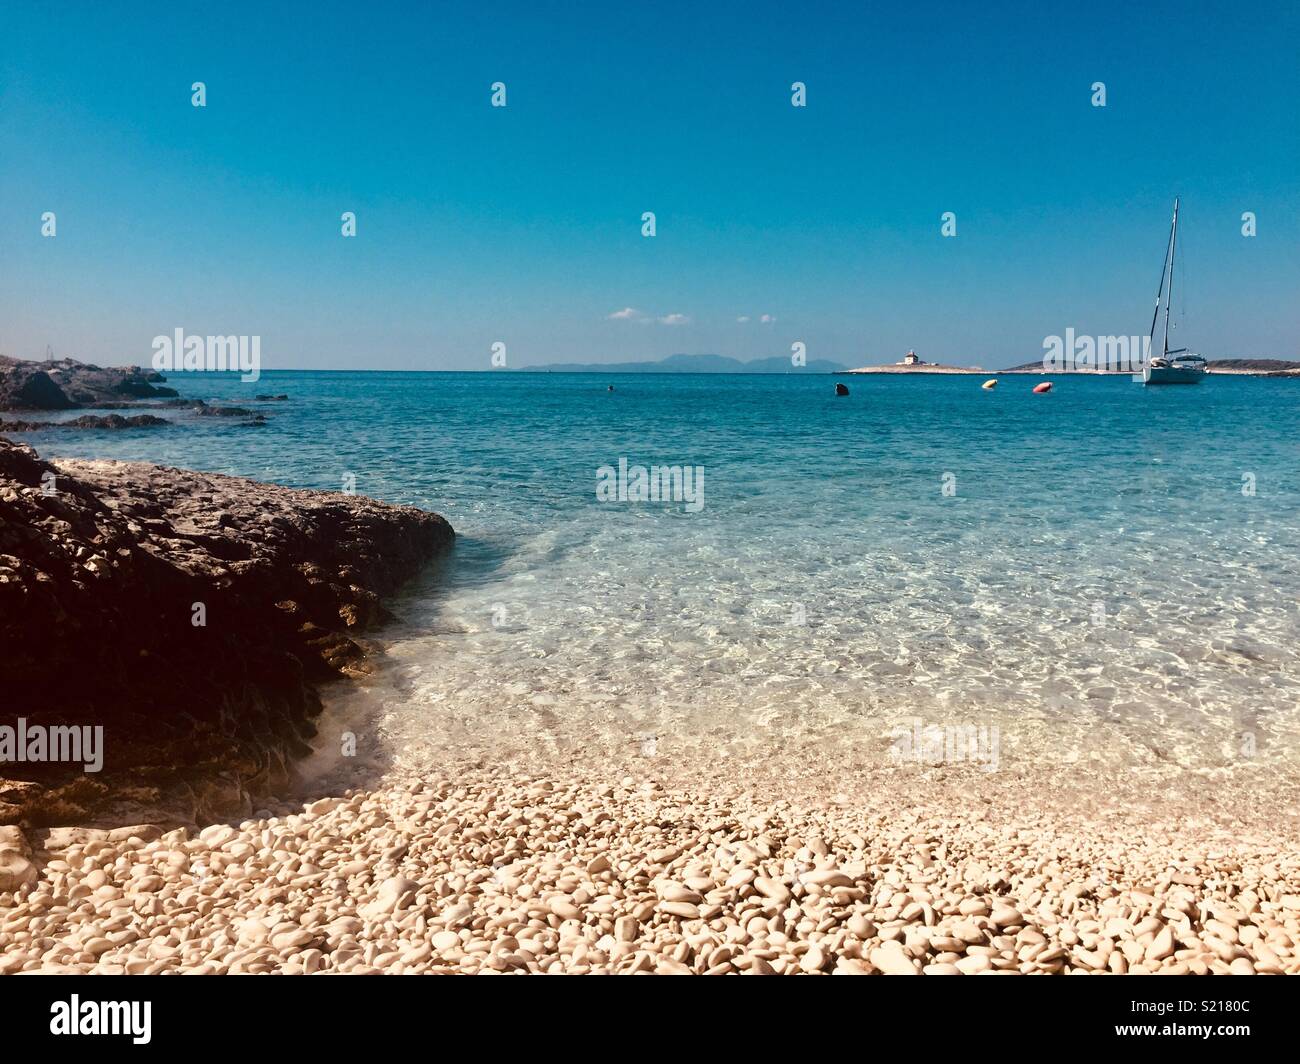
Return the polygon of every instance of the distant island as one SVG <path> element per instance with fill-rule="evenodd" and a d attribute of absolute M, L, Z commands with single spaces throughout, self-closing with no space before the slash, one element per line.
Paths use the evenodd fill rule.
<path fill-rule="evenodd" d="M 613 373 L 754 373 L 765 374 L 786 373 L 821 374 L 841 372 L 846 368 L 842 364 L 826 360 L 810 360 L 803 366 L 793 365 L 789 356 L 782 355 L 745 361 L 715 354 L 675 354 L 656 361 L 609 363 L 563 363 L 521 367 L 523 372 L 590 372 Z"/>
<path fill-rule="evenodd" d="M 968 374 L 986 372 L 980 367 L 966 367 L 926 362 L 919 357 L 914 350 L 909 350 L 902 359 L 894 363 L 867 366 L 837 371 L 848 374 L 894 374 L 898 373 L 911 374 Z"/>

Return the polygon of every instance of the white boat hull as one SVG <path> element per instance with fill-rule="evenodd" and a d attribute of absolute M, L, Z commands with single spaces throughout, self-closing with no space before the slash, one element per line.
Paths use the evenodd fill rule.
<path fill-rule="evenodd" d="M 1144 372 L 1144 384 L 1149 385 L 1182 384 L 1198 384 L 1206 374 L 1205 368 L 1196 367 L 1155 367 L 1147 366 Z"/>

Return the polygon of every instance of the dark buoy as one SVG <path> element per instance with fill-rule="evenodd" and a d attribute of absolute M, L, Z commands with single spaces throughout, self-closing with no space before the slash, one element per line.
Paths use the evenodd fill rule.
<path fill-rule="evenodd" d="M 835 394 L 838 396 L 845 396 L 849 395 L 849 388 L 844 383 L 836 383 L 835 388 Z"/>

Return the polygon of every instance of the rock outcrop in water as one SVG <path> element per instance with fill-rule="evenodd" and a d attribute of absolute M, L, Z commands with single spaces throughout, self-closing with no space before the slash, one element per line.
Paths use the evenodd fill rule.
<path fill-rule="evenodd" d="M 0 432 L 27 432 L 55 428 L 124 429 L 148 427 L 159 427 L 171 424 L 168 420 L 147 414 L 128 416 L 111 414 L 102 416 L 94 415 L 83 415 L 67 420 L 56 422 L 0 419 Z"/>
<path fill-rule="evenodd" d="M 174 397 L 178 395 L 175 389 L 161 386 L 165 379 L 160 373 L 138 367 L 105 368 L 71 359 L 43 362 L 23 361 L 0 355 L 0 410 L 62 410 L 113 404 L 126 400 Z"/>
<path fill-rule="evenodd" d="M 45 462 L 31 449 L 0 438 L 0 724 L 104 726 L 104 771 L 88 775 L 79 765 L 2 764 L 0 823 L 82 823 L 112 803 L 169 804 L 185 794 L 190 816 L 237 814 L 250 809 L 249 795 L 271 790 L 291 777 L 291 758 L 305 753 L 321 705 L 316 685 L 364 667 L 364 650 L 353 637 L 389 617 L 379 597 L 393 591 L 455 537 L 441 516 L 349 495 L 298 490 L 144 464 L 95 461 Z"/>

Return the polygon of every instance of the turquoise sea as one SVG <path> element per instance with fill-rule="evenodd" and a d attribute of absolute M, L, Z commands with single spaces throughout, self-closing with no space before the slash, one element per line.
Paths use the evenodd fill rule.
<path fill-rule="evenodd" d="M 898 727 L 971 722 L 1000 729 L 1002 766 L 1023 759 L 1228 772 L 1243 764 L 1282 762 L 1300 749 L 1300 381 L 1217 376 L 1194 388 L 1142 388 L 1124 377 L 1061 376 L 1049 396 L 1030 394 L 1039 377 L 1007 376 L 989 393 L 978 376 L 874 377 L 492 373 L 269 372 L 255 385 L 230 377 L 173 377 L 183 395 L 259 406 L 269 421 L 259 428 L 174 412 L 175 428 L 26 436 L 43 454 L 144 460 L 337 491 L 354 475 L 357 492 L 444 513 L 460 535 L 455 551 L 399 598 L 399 624 L 381 634 L 387 662 L 362 692 L 331 697 L 362 702 L 401 749 L 639 750 L 648 756 L 887 758 Z M 703 467 L 702 506 L 597 499 L 598 469 L 620 463 Z M 251 404 L 256 393 L 287 393 L 287 402 Z M 836 398 L 834 381 L 847 380 L 852 394 Z"/>

